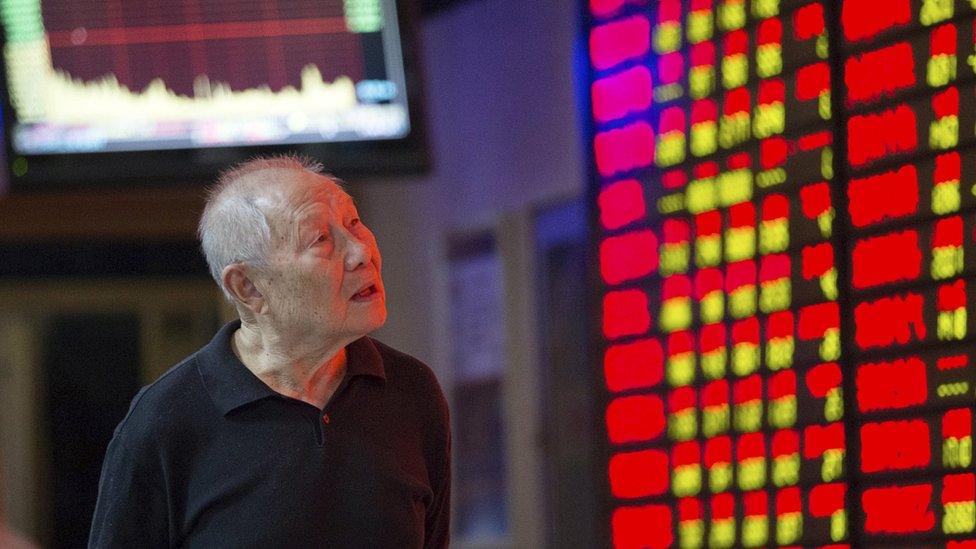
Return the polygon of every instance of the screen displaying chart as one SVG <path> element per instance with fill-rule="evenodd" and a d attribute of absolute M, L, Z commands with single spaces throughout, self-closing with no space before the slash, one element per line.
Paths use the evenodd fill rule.
<path fill-rule="evenodd" d="M 247 145 L 399 139 L 411 132 L 394 0 L 254 1 L 239 0 L 158 2 L 113 0 L 80 3 L 57 0 L 1 0 L 0 11 L 6 38 L 4 49 L 7 89 L 14 119 L 9 136 L 14 154 L 24 155 L 202 148 Z"/>
<path fill-rule="evenodd" d="M 585 21 L 589 48 L 595 235 L 599 269 L 603 355 L 597 387 L 604 400 L 610 530 L 615 547 L 976 547 L 976 488 L 972 444 L 976 398 L 976 324 L 976 106 L 976 2 L 944 0 L 588 0 Z"/>

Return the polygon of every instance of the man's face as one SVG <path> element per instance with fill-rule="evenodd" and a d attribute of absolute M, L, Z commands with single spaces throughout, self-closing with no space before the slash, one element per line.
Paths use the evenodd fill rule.
<path fill-rule="evenodd" d="M 261 283 L 254 281 L 265 296 L 268 316 L 277 328 L 298 334 L 326 338 L 356 339 L 382 326 L 386 319 L 385 291 L 381 276 L 381 257 L 374 235 L 359 218 L 357 210 L 350 197 L 328 178 L 311 174 L 289 175 L 296 180 L 286 193 L 287 197 L 269 211 L 272 240 L 268 267 Z"/>

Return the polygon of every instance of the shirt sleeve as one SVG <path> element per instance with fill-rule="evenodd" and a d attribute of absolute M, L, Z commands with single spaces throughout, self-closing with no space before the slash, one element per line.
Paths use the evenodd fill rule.
<path fill-rule="evenodd" d="M 440 427 L 436 451 L 437 457 L 436 462 L 441 473 L 432 478 L 433 497 L 427 510 L 424 548 L 429 549 L 440 549 L 449 547 L 450 537 L 451 491 L 451 438 L 449 412 L 446 401 L 441 393 L 440 401 L 441 405 L 440 416 L 438 423 Z"/>
<path fill-rule="evenodd" d="M 149 548 L 169 548 L 169 524 L 165 493 L 156 483 L 146 468 L 140 467 L 118 440 L 113 440 L 108 449 L 102 469 L 97 500 L 88 547 L 92 549 L 132 547 Z"/>

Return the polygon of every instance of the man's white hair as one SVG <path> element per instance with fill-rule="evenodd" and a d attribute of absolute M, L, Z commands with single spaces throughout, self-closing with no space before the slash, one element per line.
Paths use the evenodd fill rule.
<path fill-rule="evenodd" d="M 248 176 L 263 170 L 280 169 L 320 174 L 324 168 L 321 164 L 306 157 L 295 155 L 279 155 L 253 158 L 234 166 L 220 174 L 215 184 L 208 190 L 206 203 L 198 228 L 198 234 L 210 273 L 229 302 L 234 305 L 235 301 L 223 283 L 221 274 L 226 266 L 236 263 L 245 263 L 258 267 L 266 266 L 271 244 L 271 229 L 266 213 L 258 205 L 258 201 L 269 196 L 267 189 L 272 182 L 265 181 L 257 182 Z"/>

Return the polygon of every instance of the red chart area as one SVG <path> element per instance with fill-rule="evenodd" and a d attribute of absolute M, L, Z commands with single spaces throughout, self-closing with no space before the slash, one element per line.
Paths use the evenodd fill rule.
<path fill-rule="evenodd" d="M 51 49 L 52 65 L 75 78 L 88 81 L 112 75 L 122 84 L 134 90 L 142 89 L 155 79 L 162 79 L 168 88 L 181 95 L 193 96 L 195 78 L 205 74 L 211 82 L 225 83 L 235 90 L 255 89 L 265 85 L 275 92 L 287 85 L 299 87 L 302 68 L 314 64 L 328 83 L 343 75 L 357 82 L 365 76 L 361 36 L 348 30 L 342 0 L 331 0 L 319 3 L 274 1 L 251 3 L 182 1 L 176 3 L 111 1 L 92 3 L 47 1 L 42 4 L 43 21 Z"/>
<path fill-rule="evenodd" d="M 976 543 L 972 438 L 976 397 L 976 358 L 972 350 L 976 304 L 976 154 L 976 81 L 972 65 L 976 12 L 970 3 L 893 0 L 882 10 L 871 0 L 833 2 L 778 0 L 589 0 L 586 21 L 588 32 L 596 225 L 604 354 L 598 388 L 605 402 L 609 528 L 616 547 L 916 546 L 969 547 Z"/>

